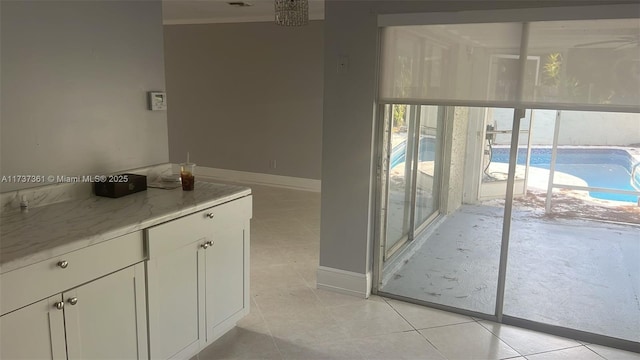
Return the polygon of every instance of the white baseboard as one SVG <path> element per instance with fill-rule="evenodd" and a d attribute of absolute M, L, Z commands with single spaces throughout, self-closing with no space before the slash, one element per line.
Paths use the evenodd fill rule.
<path fill-rule="evenodd" d="M 347 271 L 323 266 L 319 266 L 317 272 L 317 288 L 332 291 L 364 298 L 368 298 L 371 293 L 371 271 L 364 274 Z"/>
<path fill-rule="evenodd" d="M 278 187 L 315 192 L 320 192 L 321 188 L 321 180 L 266 174 L 240 171 L 206 167 L 198 167 L 196 170 L 196 178 L 201 177 L 208 179 L 232 182 L 237 182 Z"/>

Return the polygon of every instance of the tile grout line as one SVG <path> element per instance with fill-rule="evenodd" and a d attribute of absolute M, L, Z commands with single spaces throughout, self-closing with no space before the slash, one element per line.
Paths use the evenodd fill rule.
<path fill-rule="evenodd" d="M 606 360 L 606 358 L 602 355 L 597 352 L 589 347 L 590 346 L 585 345 L 581 345 L 583 346 L 589 350 L 590 351 L 594 353 L 598 356 Z"/>
<path fill-rule="evenodd" d="M 443 358 L 447 359 L 447 357 L 423 334 L 409 321 L 396 309 L 393 307 L 391 303 L 389 303 L 388 299 L 384 297 L 381 297 L 388 306 L 392 309 L 404 320 L 412 327 L 415 332 L 419 335 L 439 353 Z"/>
<path fill-rule="evenodd" d="M 601 355 L 592 350 L 585 345 L 579 344 L 579 345 L 567 347 L 565 348 L 551 350 L 538 352 L 526 355 L 521 355 L 525 357 L 543 354 L 566 350 L 570 349 L 574 349 L 582 347 L 584 347 L 593 352 L 601 358 L 606 359 Z"/>
<path fill-rule="evenodd" d="M 581 345 L 583 346 L 593 353 L 597 355 L 606 360 L 607 358 L 602 355 L 585 344 Z"/>
<path fill-rule="evenodd" d="M 251 297 L 254 303 L 260 317 L 264 323 L 267 330 L 269 334 L 269 336 L 274 346 L 280 355 L 280 359 L 284 359 L 284 356 L 282 352 L 278 346 L 273 335 L 271 328 L 264 315 L 258 303 L 255 299 L 253 295 L 249 296 Z"/>
<path fill-rule="evenodd" d="M 558 348 L 556 349 L 538 352 L 533 353 L 529 354 L 523 354 L 516 350 L 504 339 L 503 339 L 481 323 L 482 319 L 478 320 L 473 319 L 476 321 L 476 322 L 503 342 L 523 357 L 540 354 L 563 350 L 569 349 L 576 348 L 583 346 L 587 347 L 587 346 L 576 341 L 577 344 L 578 345 Z M 602 356 L 591 349 L 589 347 L 589 349 L 601 357 L 603 357 Z M 570 340 L 575 341 L 574 339 L 567 339 Z M 499 325 L 504 325 L 502 324 L 496 323 Z"/>
<path fill-rule="evenodd" d="M 521 357 L 525 357 L 526 358 L 524 354 L 523 354 L 518 351 L 503 339 L 499 336 L 490 330 L 481 323 L 482 319 L 477 319 L 472 317 L 472 318 L 475 322 L 477 324 L 483 329 L 490 333 L 490 334 L 496 338 L 501 342 L 505 344 L 508 348 L 512 350 Z"/>

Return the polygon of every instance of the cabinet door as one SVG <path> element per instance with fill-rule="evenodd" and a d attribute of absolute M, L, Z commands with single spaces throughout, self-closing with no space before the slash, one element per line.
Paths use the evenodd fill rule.
<path fill-rule="evenodd" d="M 151 359 L 187 358 L 198 351 L 201 337 L 204 327 L 199 320 L 199 305 L 203 302 L 198 298 L 202 293 L 199 289 L 199 279 L 204 278 L 198 274 L 203 271 L 204 263 L 202 256 L 201 245 L 205 240 L 197 240 L 186 245 L 157 256 L 147 261 L 147 265 L 150 355 Z M 185 235 L 176 234 L 177 237 Z M 151 237 L 149 241 L 154 242 Z"/>
<path fill-rule="evenodd" d="M 139 359 L 147 357 L 146 344 L 146 322 L 144 314 L 146 307 L 144 292 L 145 286 L 144 265 L 142 263 L 124 269 L 63 293 L 65 322 L 66 326 L 68 359 Z"/>
<path fill-rule="evenodd" d="M 242 199 L 220 206 L 217 210 L 213 219 L 212 238 L 213 244 L 205 251 L 206 265 L 206 317 L 207 331 L 206 341 L 211 342 L 235 325 L 238 319 L 244 315 L 243 310 L 248 310 L 248 270 L 249 222 L 247 213 L 250 209 L 250 200 Z"/>
<path fill-rule="evenodd" d="M 65 359 L 66 357 L 63 309 L 57 309 L 55 305 L 63 299 L 59 294 L 4 315 L 0 317 L 0 359 Z"/>

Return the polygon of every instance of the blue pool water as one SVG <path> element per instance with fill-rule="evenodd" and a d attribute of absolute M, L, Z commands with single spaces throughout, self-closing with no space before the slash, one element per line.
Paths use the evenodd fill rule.
<path fill-rule="evenodd" d="M 578 177 L 587 182 L 588 186 L 606 188 L 637 191 L 640 187 L 640 173 L 636 170 L 635 188 L 631 185 L 630 176 L 633 163 L 633 159 L 627 151 L 619 149 L 611 149 L 559 148 L 557 153 L 556 170 Z M 551 160 L 551 148 L 532 148 L 530 165 L 541 168 L 549 169 Z M 635 203 L 639 200 L 636 195 L 631 195 L 595 192 L 590 192 L 591 197 L 603 199 L 631 202 Z M 508 163 L 509 157 L 509 148 L 494 148 L 492 154 L 492 162 Z M 524 165 L 526 157 L 526 148 L 519 148 L 517 163 Z"/>
<path fill-rule="evenodd" d="M 427 136 L 421 136 L 419 145 L 418 149 L 419 153 L 418 155 L 419 161 L 431 161 L 435 159 L 435 154 L 436 142 L 434 138 Z M 406 146 L 406 140 L 405 140 L 395 146 L 392 150 L 390 161 L 390 168 L 392 169 L 396 166 L 404 162 L 405 162 Z"/>

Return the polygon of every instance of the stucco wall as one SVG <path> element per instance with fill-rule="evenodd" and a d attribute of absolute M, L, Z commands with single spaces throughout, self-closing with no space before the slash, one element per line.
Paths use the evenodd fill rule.
<path fill-rule="evenodd" d="M 465 107 L 449 108 L 453 110 L 453 116 L 447 120 L 448 124 L 447 130 L 445 136 L 445 144 L 449 144 L 445 148 L 445 164 L 449 163 L 445 172 L 445 177 L 443 180 L 446 185 L 447 192 L 446 197 L 446 201 L 442 209 L 446 214 L 451 213 L 462 205 L 464 178 L 465 157 L 469 119 L 469 108 Z"/>
<path fill-rule="evenodd" d="M 558 141 L 558 145 L 597 145 L 626 146 L 640 143 L 640 114 L 628 113 L 561 111 L 561 123 Z M 533 114 L 532 145 L 552 145 L 556 113 L 555 110 L 534 110 Z M 493 116 L 499 129 L 511 129 L 513 111 L 509 109 L 493 109 Z M 510 144 L 510 135 L 499 135 L 496 139 L 496 144 Z M 519 144 L 527 144 L 527 135 L 522 133 Z M 523 129 L 528 128 L 528 120 L 523 122 Z M 527 118 L 531 117 L 528 113 Z"/>

